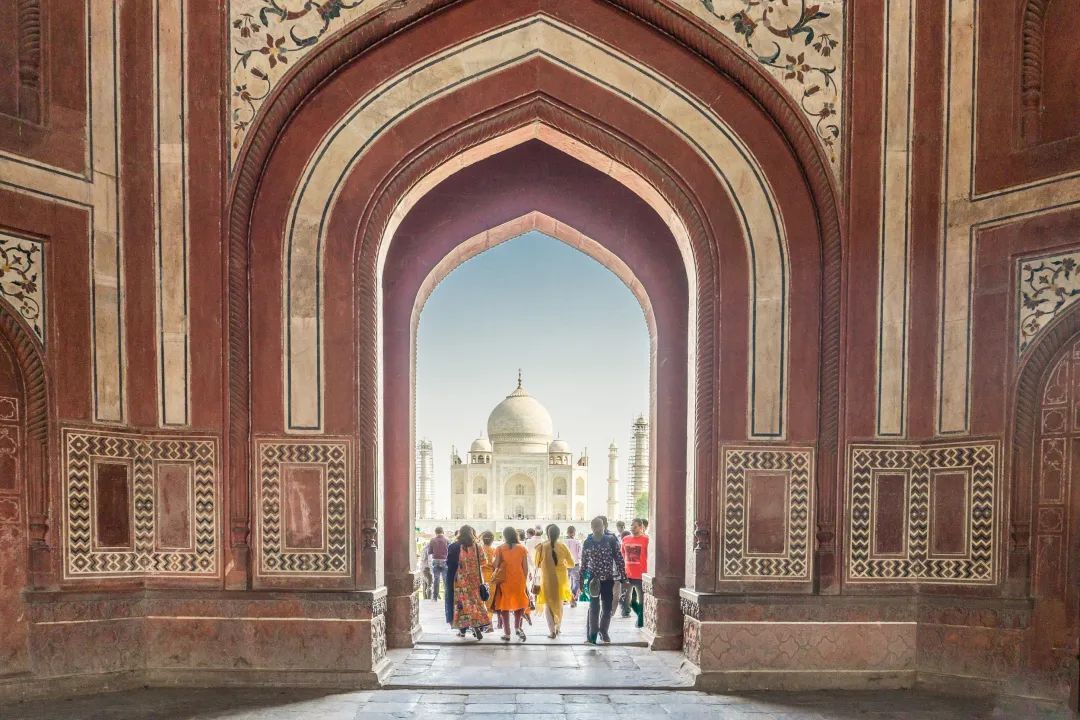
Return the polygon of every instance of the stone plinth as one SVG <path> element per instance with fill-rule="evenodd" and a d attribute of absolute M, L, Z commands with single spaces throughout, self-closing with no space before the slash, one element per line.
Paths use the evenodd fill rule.
<path fill-rule="evenodd" d="M 0 697 L 17 698 L 44 692 L 57 692 L 56 687 L 123 687 L 140 684 L 285 685 L 354 688 L 377 687 L 389 664 L 386 658 L 386 588 L 369 591 L 322 593 L 249 592 L 239 597 L 226 592 L 135 591 L 107 593 L 32 593 L 27 596 L 33 683 L 0 682 Z"/>
<path fill-rule="evenodd" d="M 682 589 L 683 653 L 697 674 L 697 687 L 714 691 L 773 689 L 852 689 L 909 687 L 919 685 L 945 688 L 952 692 L 993 692 L 1053 698 L 1053 693 L 1038 689 L 1039 678 L 1018 676 L 1031 608 L 1023 601 L 982 598 L 954 598 L 919 596 L 741 596 L 701 593 Z"/>

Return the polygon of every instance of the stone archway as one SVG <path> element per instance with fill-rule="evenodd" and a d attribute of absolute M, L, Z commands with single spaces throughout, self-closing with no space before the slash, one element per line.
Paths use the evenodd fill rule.
<path fill-rule="evenodd" d="M 387 437 L 412 430 L 412 416 L 400 412 L 412 406 L 413 379 L 409 371 L 415 358 L 415 330 L 421 306 L 437 281 L 462 262 L 486 248 L 534 228 L 587 253 L 613 271 L 639 299 L 653 346 L 652 374 L 655 444 L 665 452 L 658 466 L 672 472 L 673 480 L 662 483 L 659 504 L 670 535 L 659 536 L 655 547 L 659 563 L 676 565 L 664 553 L 682 554 L 681 505 L 675 508 L 668 504 L 684 497 L 678 466 L 685 455 L 686 441 L 689 295 L 685 277 L 673 271 L 683 263 L 676 241 L 656 211 L 622 184 L 549 143 L 532 140 L 481 160 L 446 178 L 415 203 L 403 219 L 387 255 L 382 283 L 384 343 L 381 348 L 386 365 L 384 408 Z M 385 477 L 388 488 L 413 483 L 406 467 L 393 463 Z M 407 507 L 398 507 L 387 517 L 386 534 L 393 538 L 405 526 Z M 386 566 L 388 578 L 403 573 L 411 577 L 412 563 L 398 565 L 389 557 Z M 391 626 L 404 636 L 416 635 L 399 627 L 405 612 L 394 614 L 395 596 L 390 594 Z M 557 513 L 570 518 L 570 476 L 563 475 L 564 502 Z M 390 440 L 386 451 L 399 457 L 408 451 L 408 444 Z M 512 488 L 508 488 L 508 510 L 515 515 Z M 536 178 L 521 174 L 520 167 L 536 168 Z M 673 627 L 668 639 L 677 643 L 681 627 Z M 622 212 L 621 219 L 612 220 L 612 209 Z"/>
<path fill-rule="evenodd" d="M 1070 307 L 1043 329 L 1026 351 L 1014 388 L 1010 457 L 1012 468 L 1010 546 L 1006 586 L 1012 595 L 1033 599 L 1031 630 L 1024 650 L 1026 663 L 1032 668 L 1027 683 L 1048 697 L 1067 697 L 1074 709 L 1080 700 L 1080 679 L 1075 655 L 1080 642 L 1080 617 L 1077 613 L 1077 579 L 1080 575 L 1080 513 L 1080 481 L 1075 480 L 1080 470 L 1080 409 L 1080 307 Z"/>
<path fill-rule="evenodd" d="M 536 516 L 537 502 L 536 485 L 534 480 L 528 476 L 520 473 L 508 477 L 504 484 L 504 502 L 515 519 L 522 518 L 530 518 Z"/>
<path fill-rule="evenodd" d="M 752 578 L 764 592 L 831 585 L 837 576 L 835 556 L 840 257 L 839 217 L 828 168 L 798 110 L 760 69 L 719 37 L 665 3 L 609 2 L 531 7 L 477 0 L 439 3 L 390 12 L 325 44 L 276 89 L 238 162 L 230 229 L 230 426 L 231 568 L 245 572 L 251 519 L 249 451 L 252 436 L 286 436 L 313 447 L 345 441 L 357 477 L 345 522 L 355 553 L 338 577 L 275 579 L 275 583 L 388 592 L 390 615 L 407 615 L 413 587 L 408 544 L 399 541 L 409 529 L 411 447 L 407 381 L 407 351 L 391 355 L 382 342 L 408 348 L 408 318 L 417 289 L 401 293 L 400 322 L 388 324 L 385 279 L 405 270 L 415 280 L 444 256 L 395 260 L 390 254 L 412 209 L 401 202 L 417 187 L 470 149 L 534 127 L 550 127 L 606 161 L 605 175 L 655 212 L 646 195 L 664 201 L 656 235 L 687 251 L 665 263 L 643 251 L 629 266 L 661 273 L 692 260 L 685 291 L 660 292 L 687 302 L 680 319 L 686 346 L 680 359 L 656 366 L 684 374 L 670 400 L 657 400 L 654 415 L 669 414 L 672 442 L 653 442 L 669 476 L 654 486 L 655 532 L 672 555 L 660 559 L 650 587 L 650 631 L 668 647 L 677 647 L 683 629 L 678 594 L 684 586 L 708 592 L 743 582 L 741 567 L 720 567 L 721 449 L 749 442 L 818 447 L 812 481 L 817 563 L 801 562 L 798 577 Z M 434 53 L 452 53 L 471 37 L 490 38 L 511 27 L 530 49 L 528 57 L 465 80 L 392 116 L 393 133 L 373 133 L 348 123 L 358 102 Z M 704 131 L 745 146 L 738 183 L 731 184 L 727 164 L 660 113 L 662 105 L 619 91 L 615 69 L 608 81 L 578 70 L 576 52 L 606 52 L 623 70 L 646 74 L 676 104 L 688 104 Z M 369 139 L 333 161 L 334 169 L 309 184 L 305 168 L 320 159 L 322 140 L 346 125 Z M 294 284 L 277 249 L 289 226 L 310 234 L 305 276 Z M 312 424 L 291 425 L 289 398 L 303 396 Z M 755 327 L 752 309 L 760 299 L 783 323 Z M 777 241 L 776 262 L 754 265 L 757 242 Z M 752 298 L 760 277 L 784 292 Z M 307 334 L 309 354 L 295 352 L 288 339 Z M 751 223 L 740 193 L 758 193 Z M 315 383 L 293 395 L 293 371 Z M 495 223 L 490 214 L 480 226 L 473 216 L 472 236 Z M 575 222 L 579 230 L 597 239 L 604 231 Z M 300 294 L 306 309 L 289 311 L 295 290 Z M 261 378 L 266 390 L 252 394 L 249 378 Z M 782 423 L 771 430 L 754 419 L 766 416 Z M 506 221 L 538 208 L 515 206 Z M 772 376 L 755 377 L 755 356 Z M 314 197 L 322 214 L 302 209 Z M 493 156 L 505 158 L 520 138 Z M 784 383 L 796 374 L 815 382 Z M 565 207 L 547 214 L 568 220 Z M 301 203 L 295 192 L 317 193 Z"/>

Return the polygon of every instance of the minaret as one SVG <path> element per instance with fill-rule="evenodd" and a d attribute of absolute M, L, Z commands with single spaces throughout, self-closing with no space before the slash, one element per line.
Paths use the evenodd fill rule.
<path fill-rule="evenodd" d="M 629 467 L 628 491 L 624 501 L 625 521 L 637 516 L 637 499 L 649 492 L 649 424 L 643 415 L 639 415 L 632 425 L 632 437 L 631 456 Z"/>
<path fill-rule="evenodd" d="M 617 517 L 617 449 L 616 445 L 613 441 L 609 447 L 608 459 L 609 458 L 607 506 L 607 515 L 609 522 L 612 526 Z"/>
<path fill-rule="evenodd" d="M 424 439 L 418 443 L 416 508 L 417 518 L 432 518 L 433 502 L 432 494 L 433 488 L 433 465 L 432 444 L 430 440 Z"/>

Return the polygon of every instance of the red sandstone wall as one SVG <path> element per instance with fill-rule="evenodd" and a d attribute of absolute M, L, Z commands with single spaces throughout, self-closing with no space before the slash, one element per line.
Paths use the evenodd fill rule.
<path fill-rule="evenodd" d="M 1014 446 L 1020 378 L 1053 328 L 1024 338 L 1025 301 L 1042 302 L 1022 286 L 1026 266 L 1065 262 L 1078 249 L 1080 129 L 1074 122 L 1076 55 L 1068 52 L 1074 10 L 1061 0 L 991 0 L 977 8 L 977 74 L 964 84 L 962 39 L 947 3 L 920 3 L 912 37 L 909 152 L 904 411 L 902 432 L 881 433 L 880 306 L 885 109 L 889 5 L 882 0 L 849 4 L 843 171 L 814 185 L 799 123 L 760 101 L 780 91 L 728 67 L 722 78 L 702 56 L 599 4 L 540 6 L 649 65 L 720 114 L 749 141 L 778 198 L 792 250 L 788 425 L 783 439 L 765 441 L 747 432 L 747 250 L 730 229 L 738 217 L 696 150 L 636 104 L 601 93 L 580 76 L 532 60 L 428 104 L 373 147 L 364 171 L 351 175 L 329 220 L 334 229 L 328 274 L 324 438 L 287 434 L 283 396 L 281 239 L 296 182 L 323 134 L 355 100 L 403 65 L 517 16 L 517 6 L 475 3 L 453 9 L 454 23 L 372 48 L 351 66 L 363 38 L 321 45 L 311 65 L 344 67 L 316 92 L 266 100 L 281 119 L 252 175 L 230 175 L 225 106 L 231 83 L 222 3 L 188 2 L 185 126 L 188 152 L 188 421 L 164 428 L 160 404 L 157 214 L 153 3 L 122 3 L 112 18 L 118 41 L 98 55 L 90 46 L 85 6 L 44 0 L 37 5 L 42 47 L 29 50 L 19 24 L 0 13 L 1 46 L 29 71 L 0 73 L 0 232 L 42 244 L 47 288 L 42 335 L 29 342 L 46 363 L 49 441 L 44 484 L 22 470 L 12 491 L 0 477 L 0 618 L 17 629 L 0 640 L 0 673 L 33 667 L 45 675 L 73 671 L 90 636 L 41 624 L 27 654 L 25 611 L 17 592 L 30 578 L 29 540 L 35 503 L 50 508 L 39 584 L 68 591 L 199 587 L 211 594 L 191 612 L 217 613 L 225 602 L 216 589 L 369 589 L 394 582 L 401 597 L 411 591 L 401 541 L 410 522 L 404 495 L 375 489 L 379 461 L 394 490 L 411 486 L 403 464 L 411 446 L 404 393 L 383 418 L 394 423 L 382 448 L 370 422 L 374 377 L 357 371 L 372 353 L 359 318 L 375 318 L 355 266 L 357 227 L 375 236 L 392 208 L 368 200 L 402 191 L 414 163 L 449 126 L 497 127 L 496 113 L 541 94 L 563 108 L 544 117 L 633 168 L 670 195 L 716 246 L 700 263 L 715 282 L 714 346 L 707 347 L 712 395 L 697 399 L 699 435 L 685 439 L 698 463 L 686 522 L 680 485 L 666 498 L 664 536 L 669 603 L 684 582 L 702 593 L 776 595 L 768 618 L 795 622 L 803 611 L 785 610 L 790 594 L 822 594 L 816 620 L 914 623 L 914 660 L 889 654 L 891 666 L 942 674 L 1004 679 L 1036 661 L 1051 675 L 1063 667 L 1045 659 L 1047 642 L 1075 643 L 1080 619 L 1042 614 L 1028 579 L 1043 562 L 1033 496 L 1045 459 L 1034 445 Z M 100 455 L 134 467 L 143 447 L 154 448 L 140 485 L 157 503 L 140 543 L 179 537 L 199 523 L 202 551 L 155 547 L 143 556 L 163 565 L 148 569 L 103 553 L 88 572 L 63 529 L 72 488 L 93 455 L 65 443 L 81 432 L 101 446 Z M 287 466 L 299 463 L 341 493 L 346 510 L 318 519 L 341 534 L 340 548 L 308 563 L 276 553 L 277 566 L 248 565 L 271 555 L 259 532 L 278 517 L 261 514 L 263 496 L 293 481 Z M 725 519 L 727 503 L 742 486 L 745 465 L 759 463 L 807 496 L 799 551 L 753 576 L 734 548 L 777 529 L 748 519 L 741 535 Z M 104 421 L 98 413 L 93 245 L 105 216 L 115 211 L 121 253 L 123 414 Z M 521 188 L 484 215 L 493 225 L 538 204 L 602 231 L 603 218 L 564 206 L 554 188 Z M 203 479 L 190 484 L 213 508 L 199 516 L 169 511 L 158 491 L 202 453 Z M 115 617 L 142 611 L 93 599 L 56 617 L 95 616 L 109 645 L 133 647 L 142 635 Z M 830 306 L 828 221 L 817 186 L 838 188 L 843 226 L 843 286 Z M 661 254 L 627 251 L 659 297 L 682 292 L 670 245 Z M 969 346 L 956 362 L 941 319 L 956 282 L 971 305 L 962 331 Z M 109 83 L 107 68 L 87 64 L 116 53 L 116 122 L 92 122 L 93 81 Z M 972 503 L 955 479 L 989 477 L 992 518 L 946 526 Z M 944 480 L 925 479 L 928 505 L 916 503 L 905 473 L 928 458 Z M 959 377 L 965 378 L 967 412 L 955 426 L 941 404 Z M 407 390 L 407 347 L 399 335 L 384 369 Z M 115 133 L 116 180 L 99 177 L 101 133 Z M 482 230 L 464 210 L 441 229 L 450 243 Z M 26 400 L 25 366 L 0 376 L 0 395 Z M 227 659 L 199 654 L 198 641 L 219 631 L 204 624 L 187 630 L 198 665 L 216 668 Z M 114 671 L 149 661 L 119 648 L 95 668 Z M 883 473 L 886 493 L 862 502 L 859 477 Z M 415 285 L 419 259 L 389 257 L 390 270 Z M 441 208 L 419 207 L 402 228 L 436 226 Z M 732 610 L 687 608 L 701 623 L 746 618 Z M 970 153 L 953 131 L 969 105 L 974 105 Z M 698 664 L 719 642 L 692 624 Z M 247 218 L 225 199 L 246 190 L 256 210 Z M 968 275 L 945 272 L 957 251 L 971 252 Z M 980 542 L 989 560 L 945 565 Z M 665 451 L 679 483 L 684 453 L 677 439 Z M 1066 530 L 1041 532 L 1075 538 L 1072 501 L 1062 503 Z M 757 493 L 758 508 L 786 511 L 777 493 Z M 246 278 L 246 297 L 228 296 L 230 271 Z M 46 618 L 62 595 L 37 597 L 36 617 Z M 927 547 L 914 550 L 905 543 L 915 521 Z M 257 641 L 249 656 L 266 666 L 274 661 Z M 904 612 L 863 599 L 886 593 Z M 160 668 L 184 663 L 152 648 Z M 626 209 L 614 189 L 596 202 Z M 1076 558 L 1060 556 L 1066 577 L 1076 575 Z M 854 567 L 863 545 L 874 572 Z M 446 184 L 446 205 L 469 196 Z M 1065 300 L 1077 290 L 1065 277 L 1056 281 Z M 348 636 L 346 650 L 377 635 Z M 230 337 L 230 312 L 245 323 Z M 290 608 L 299 619 L 322 610 Z M 1049 313 L 1064 319 L 1071 301 Z M 573 176 L 585 185 L 595 169 Z"/>

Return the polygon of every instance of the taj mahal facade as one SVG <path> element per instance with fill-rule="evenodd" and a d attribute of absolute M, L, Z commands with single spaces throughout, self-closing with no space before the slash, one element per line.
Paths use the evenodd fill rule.
<path fill-rule="evenodd" d="M 587 451 L 575 453 L 570 443 L 556 436 L 551 415 L 545 407 L 525 389 L 519 372 L 517 387 L 492 409 L 488 418 L 486 435 L 473 440 L 465 458 L 455 448 L 450 451 L 450 502 L 448 510 L 435 508 L 432 474 L 432 449 L 430 443 L 421 440 L 418 451 L 417 494 L 418 524 L 426 529 L 441 520 L 452 520 L 454 524 L 468 523 L 480 530 L 498 530 L 510 521 L 534 525 L 583 523 L 604 511 L 614 519 L 617 509 L 617 447 L 613 442 L 608 450 L 607 502 L 603 510 L 589 506 L 589 459 Z"/>

